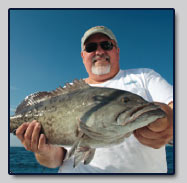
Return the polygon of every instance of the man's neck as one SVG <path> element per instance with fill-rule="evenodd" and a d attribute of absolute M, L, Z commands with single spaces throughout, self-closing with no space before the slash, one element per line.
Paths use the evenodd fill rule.
<path fill-rule="evenodd" d="M 85 82 L 89 84 L 98 84 L 103 83 L 113 78 L 118 74 L 119 70 L 118 71 L 118 72 L 111 76 L 106 78 L 106 77 L 101 78 L 101 77 L 98 79 L 94 79 L 96 78 L 89 77 L 85 79 Z"/>
<path fill-rule="evenodd" d="M 108 80 L 101 81 L 97 81 L 92 79 L 88 77 L 88 78 L 85 79 L 85 82 L 88 84 L 99 84 L 104 82 Z"/>

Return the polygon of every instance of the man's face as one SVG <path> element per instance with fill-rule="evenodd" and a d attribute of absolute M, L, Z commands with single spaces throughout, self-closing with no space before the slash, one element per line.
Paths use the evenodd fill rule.
<path fill-rule="evenodd" d="M 116 45 L 115 41 L 111 40 L 106 36 L 103 34 L 96 34 L 89 37 L 84 46 L 84 49 L 86 45 L 90 43 L 97 43 L 97 48 L 95 51 L 91 52 L 82 51 L 81 53 L 82 59 L 83 57 L 83 62 L 87 71 L 89 75 L 89 78 L 93 81 L 99 82 L 103 82 L 113 77 L 118 73 L 119 69 L 119 48 L 116 47 Z M 114 45 L 112 50 L 106 50 L 102 49 L 99 43 L 100 43 L 104 41 L 109 41 L 113 43 L 113 45 Z"/>

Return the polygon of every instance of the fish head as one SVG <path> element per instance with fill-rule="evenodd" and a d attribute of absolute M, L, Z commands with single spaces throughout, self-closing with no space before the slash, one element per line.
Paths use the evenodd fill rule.
<path fill-rule="evenodd" d="M 154 104 L 153 102 L 149 102 L 145 100 L 140 96 L 127 91 L 119 90 L 115 90 L 110 89 L 108 92 L 97 95 L 94 96 L 94 100 L 97 101 L 97 105 L 94 106 L 94 110 L 91 111 L 89 118 L 86 123 L 92 127 L 93 123 L 98 127 L 105 127 L 110 126 L 113 124 L 119 125 L 123 125 L 123 126 L 129 123 L 141 123 L 141 127 L 144 126 L 148 125 L 149 123 L 153 122 L 158 119 L 161 118 L 165 117 L 165 113 L 159 106 Z"/>
<path fill-rule="evenodd" d="M 118 102 L 121 103 L 119 102 L 123 103 L 120 105 L 124 107 L 123 108 L 118 114 L 115 120 L 118 123 L 116 124 L 125 125 L 129 123 L 136 123 L 138 122 L 144 124 L 143 126 L 147 125 L 152 122 L 160 118 L 162 118 L 166 116 L 165 112 L 160 108 L 160 106 L 152 102 L 148 102 L 141 97 L 137 95 L 133 94 L 130 93 L 121 97 Z"/>
<path fill-rule="evenodd" d="M 118 111 L 118 113 L 115 119 L 116 123 L 120 125 L 125 125 L 129 123 L 142 123 L 143 126 L 145 126 L 154 121 L 160 118 L 162 118 L 166 116 L 165 112 L 161 109 L 159 105 L 154 104 L 156 103 L 146 101 L 140 96 L 129 92 L 125 92 L 122 96 L 117 99 L 116 101 L 118 104 L 118 108 L 120 108 Z"/>

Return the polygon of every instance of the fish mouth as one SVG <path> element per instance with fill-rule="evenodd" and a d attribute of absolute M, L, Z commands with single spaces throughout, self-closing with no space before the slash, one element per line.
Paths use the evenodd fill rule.
<path fill-rule="evenodd" d="M 142 116 L 147 114 L 158 115 L 158 119 L 159 118 L 165 117 L 165 114 L 158 105 L 156 105 L 153 103 L 150 103 L 146 104 L 139 106 L 136 107 L 127 111 L 128 110 L 125 110 L 119 113 L 116 119 L 116 120 L 119 125 L 125 125 L 127 124 L 135 121 Z"/>

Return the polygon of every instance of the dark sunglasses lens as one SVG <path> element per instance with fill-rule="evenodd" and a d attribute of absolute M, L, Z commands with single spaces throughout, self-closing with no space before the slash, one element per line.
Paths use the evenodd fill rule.
<path fill-rule="evenodd" d="M 97 48 L 97 43 L 90 43 L 88 44 L 87 44 L 85 48 L 86 52 L 90 52 L 88 53 L 95 51 Z"/>
<path fill-rule="evenodd" d="M 113 49 L 113 45 L 112 42 L 104 41 L 105 42 L 101 42 L 100 44 L 103 50 L 112 50 Z"/>

